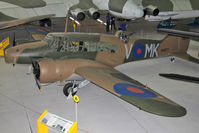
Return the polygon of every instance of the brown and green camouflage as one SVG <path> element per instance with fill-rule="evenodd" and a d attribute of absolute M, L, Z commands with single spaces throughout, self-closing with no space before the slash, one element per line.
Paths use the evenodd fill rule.
<path fill-rule="evenodd" d="M 168 36 L 161 40 L 156 40 L 124 38 L 119 38 L 113 35 L 100 34 L 96 33 L 49 33 L 43 41 L 24 44 L 10 48 L 5 51 L 5 60 L 7 63 L 30 64 L 35 64 L 34 66 L 39 67 L 39 73 L 37 76 L 41 83 L 48 83 L 67 80 L 72 74 L 77 74 L 89 80 L 122 99 L 136 106 L 140 109 L 154 114 L 171 117 L 178 117 L 186 115 L 186 109 L 156 92 L 139 82 L 129 77 L 114 69 L 114 67 L 128 62 L 153 58 L 169 55 L 175 55 L 183 58 L 187 60 L 192 59 L 188 54 L 185 54 L 189 45 L 189 39 L 175 36 Z M 197 62 L 199 60 L 196 59 L 191 61 Z"/>

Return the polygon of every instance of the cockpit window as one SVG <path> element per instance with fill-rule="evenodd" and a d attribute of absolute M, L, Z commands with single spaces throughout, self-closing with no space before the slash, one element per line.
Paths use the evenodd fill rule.
<path fill-rule="evenodd" d="M 53 36 L 46 38 L 46 42 L 47 42 L 49 47 L 56 50 L 56 51 L 63 52 L 97 52 L 108 51 L 112 53 L 115 53 L 117 50 L 117 46 L 111 44 L 107 42 L 102 42 L 86 41 L 68 41 L 67 38 L 57 37 L 51 37 Z"/>

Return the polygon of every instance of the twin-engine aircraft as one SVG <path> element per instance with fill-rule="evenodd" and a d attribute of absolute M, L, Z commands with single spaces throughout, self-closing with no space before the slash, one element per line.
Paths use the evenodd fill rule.
<path fill-rule="evenodd" d="M 186 0 L 182 1 L 176 0 L 151 0 L 153 1 L 145 0 L 58 0 L 54 1 L 50 0 L 22 0 L 18 1 L 10 0 L 0 0 L 0 29 L 10 28 L 11 27 L 33 22 L 35 21 L 39 21 L 41 26 L 51 26 L 51 17 L 65 17 L 69 13 L 78 20 L 84 20 L 87 16 L 90 18 L 96 19 L 100 18 L 101 14 L 107 13 L 108 12 L 114 16 L 120 18 L 132 20 L 140 18 L 145 17 L 146 20 L 153 21 L 160 21 L 170 19 L 181 19 L 194 18 L 199 16 L 199 5 L 198 7 L 199 2 L 196 0 Z"/>
<path fill-rule="evenodd" d="M 140 60 L 153 58 L 170 54 L 192 61 L 197 61 L 186 53 L 189 45 L 189 40 L 190 39 L 172 36 L 168 36 L 161 40 L 134 39 L 114 36 L 115 35 L 109 35 L 93 33 L 49 33 L 43 41 L 24 44 L 10 48 L 5 51 L 5 60 L 7 63 L 20 64 L 33 64 L 33 72 L 35 76 L 37 84 L 44 83 L 51 83 L 61 81 L 65 81 L 74 75 L 78 75 L 105 89 L 109 92 L 145 111 L 153 114 L 170 117 L 180 117 L 186 115 L 186 109 L 183 107 L 165 97 L 143 84 L 114 69 L 114 67 L 124 63 Z M 75 92 L 72 88 L 77 85 L 66 83 L 64 87 L 64 93 L 67 97 L 71 92 L 74 96 Z"/>
<path fill-rule="evenodd" d="M 70 14 L 78 20 L 84 20 L 87 15 L 89 18 L 96 19 L 100 18 L 101 13 L 108 13 L 108 12 L 117 17 L 125 19 L 135 19 L 143 17 L 144 13 L 143 9 L 142 9 L 135 4 L 134 1 L 130 0 L 58 0 L 54 1 L 50 0 L 22 0 L 18 1 L 10 0 L 0 0 L 0 29 L 10 28 L 11 27 L 20 25 L 33 22 L 35 21 L 39 21 L 41 26 L 51 26 L 51 20 L 49 20 L 53 17 L 66 17 L 66 14 Z"/>

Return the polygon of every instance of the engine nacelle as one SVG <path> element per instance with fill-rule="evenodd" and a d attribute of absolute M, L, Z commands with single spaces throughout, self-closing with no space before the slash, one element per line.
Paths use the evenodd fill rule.
<path fill-rule="evenodd" d="M 40 81 L 40 83 L 52 83 L 58 81 L 63 81 L 67 79 L 72 76 L 77 68 L 86 67 L 103 67 L 103 68 L 107 67 L 100 63 L 95 62 L 95 61 L 80 59 L 69 59 L 67 60 L 44 60 L 37 62 L 33 62 L 33 72 L 36 78 L 36 79 Z"/>
<path fill-rule="evenodd" d="M 83 21 L 85 19 L 85 15 L 82 9 L 78 8 L 74 9 L 76 10 L 70 10 L 71 15 L 76 17 L 78 20 Z"/>
<path fill-rule="evenodd" d="M 93 8 L 90 8 L 88 11 L 89 15 L 95 20 L 99 19 L 100 18 L 100 14 L 97 9 Z"/>
<path fill-rule="evenodd" d="M 144 15 L 150 15 L 157 16 L 159 14 L 159 10 L 156 6 L 150 5 L 148 5 L 144 10 Z"/>
<path fill-rule="evenodd" d="M 33 72 L 38 80 L 42 83 L 52 83 L 58 81 L 62 81 L 66 79 L 72 75 L 74 71 L 72 70 L 74 69 L 72 65 L 71 67 L 71 64 L 65 61 L 60 61 L 62 60 L 57 61 L 51 60 L 42 60 L 44 61 L 36 62 L 35 64 L 36 68 L 35 69 L 37 70 L 33 70 Z"/>

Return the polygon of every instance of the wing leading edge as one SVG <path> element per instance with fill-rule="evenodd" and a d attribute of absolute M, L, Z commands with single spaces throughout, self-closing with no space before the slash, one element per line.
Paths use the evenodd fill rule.
<path fill-rule="evenodd" d="M 50 15 L 44 15 L 31 17 L 22 19 L 18 19 L 9 21 L 1 22 L 0 25 L 0 30 L 16 26 L 21 25 L 28 23 L 35 22 L 33 21 L 38 21 L 46 18 L 50 18 L 56 15 L 52 14 L 48 14 Z"/>
<path fill-rule="evenodd" d="M 186 109 L 154 91 L 135 80 L 132 79 L 118 71 L 113 68 L 107 67 L 109 68 L 95 67 L 80 67 L 75 70 L 75 72 L 83 77 L 88 79 L 108 91 L 114 94 L 120 98 L 134 105 L 140 109 L 150 113 L 162 116 L 173 117 L 180 117 L 185 115 L 186 113 Z"/>
<path fill-rule="evenodd" d="M 194 18 L 199 16 L 199 10 L 189 10 L 185 11 L 177 11 L 161 12 L 157 15 L 159 16 L 146 15 L 145 17 L 145 20 L 154 21 L 161 21 L 166 20 L 170 18 L 173 20 L 177 20 L 184 19 Z"/>

